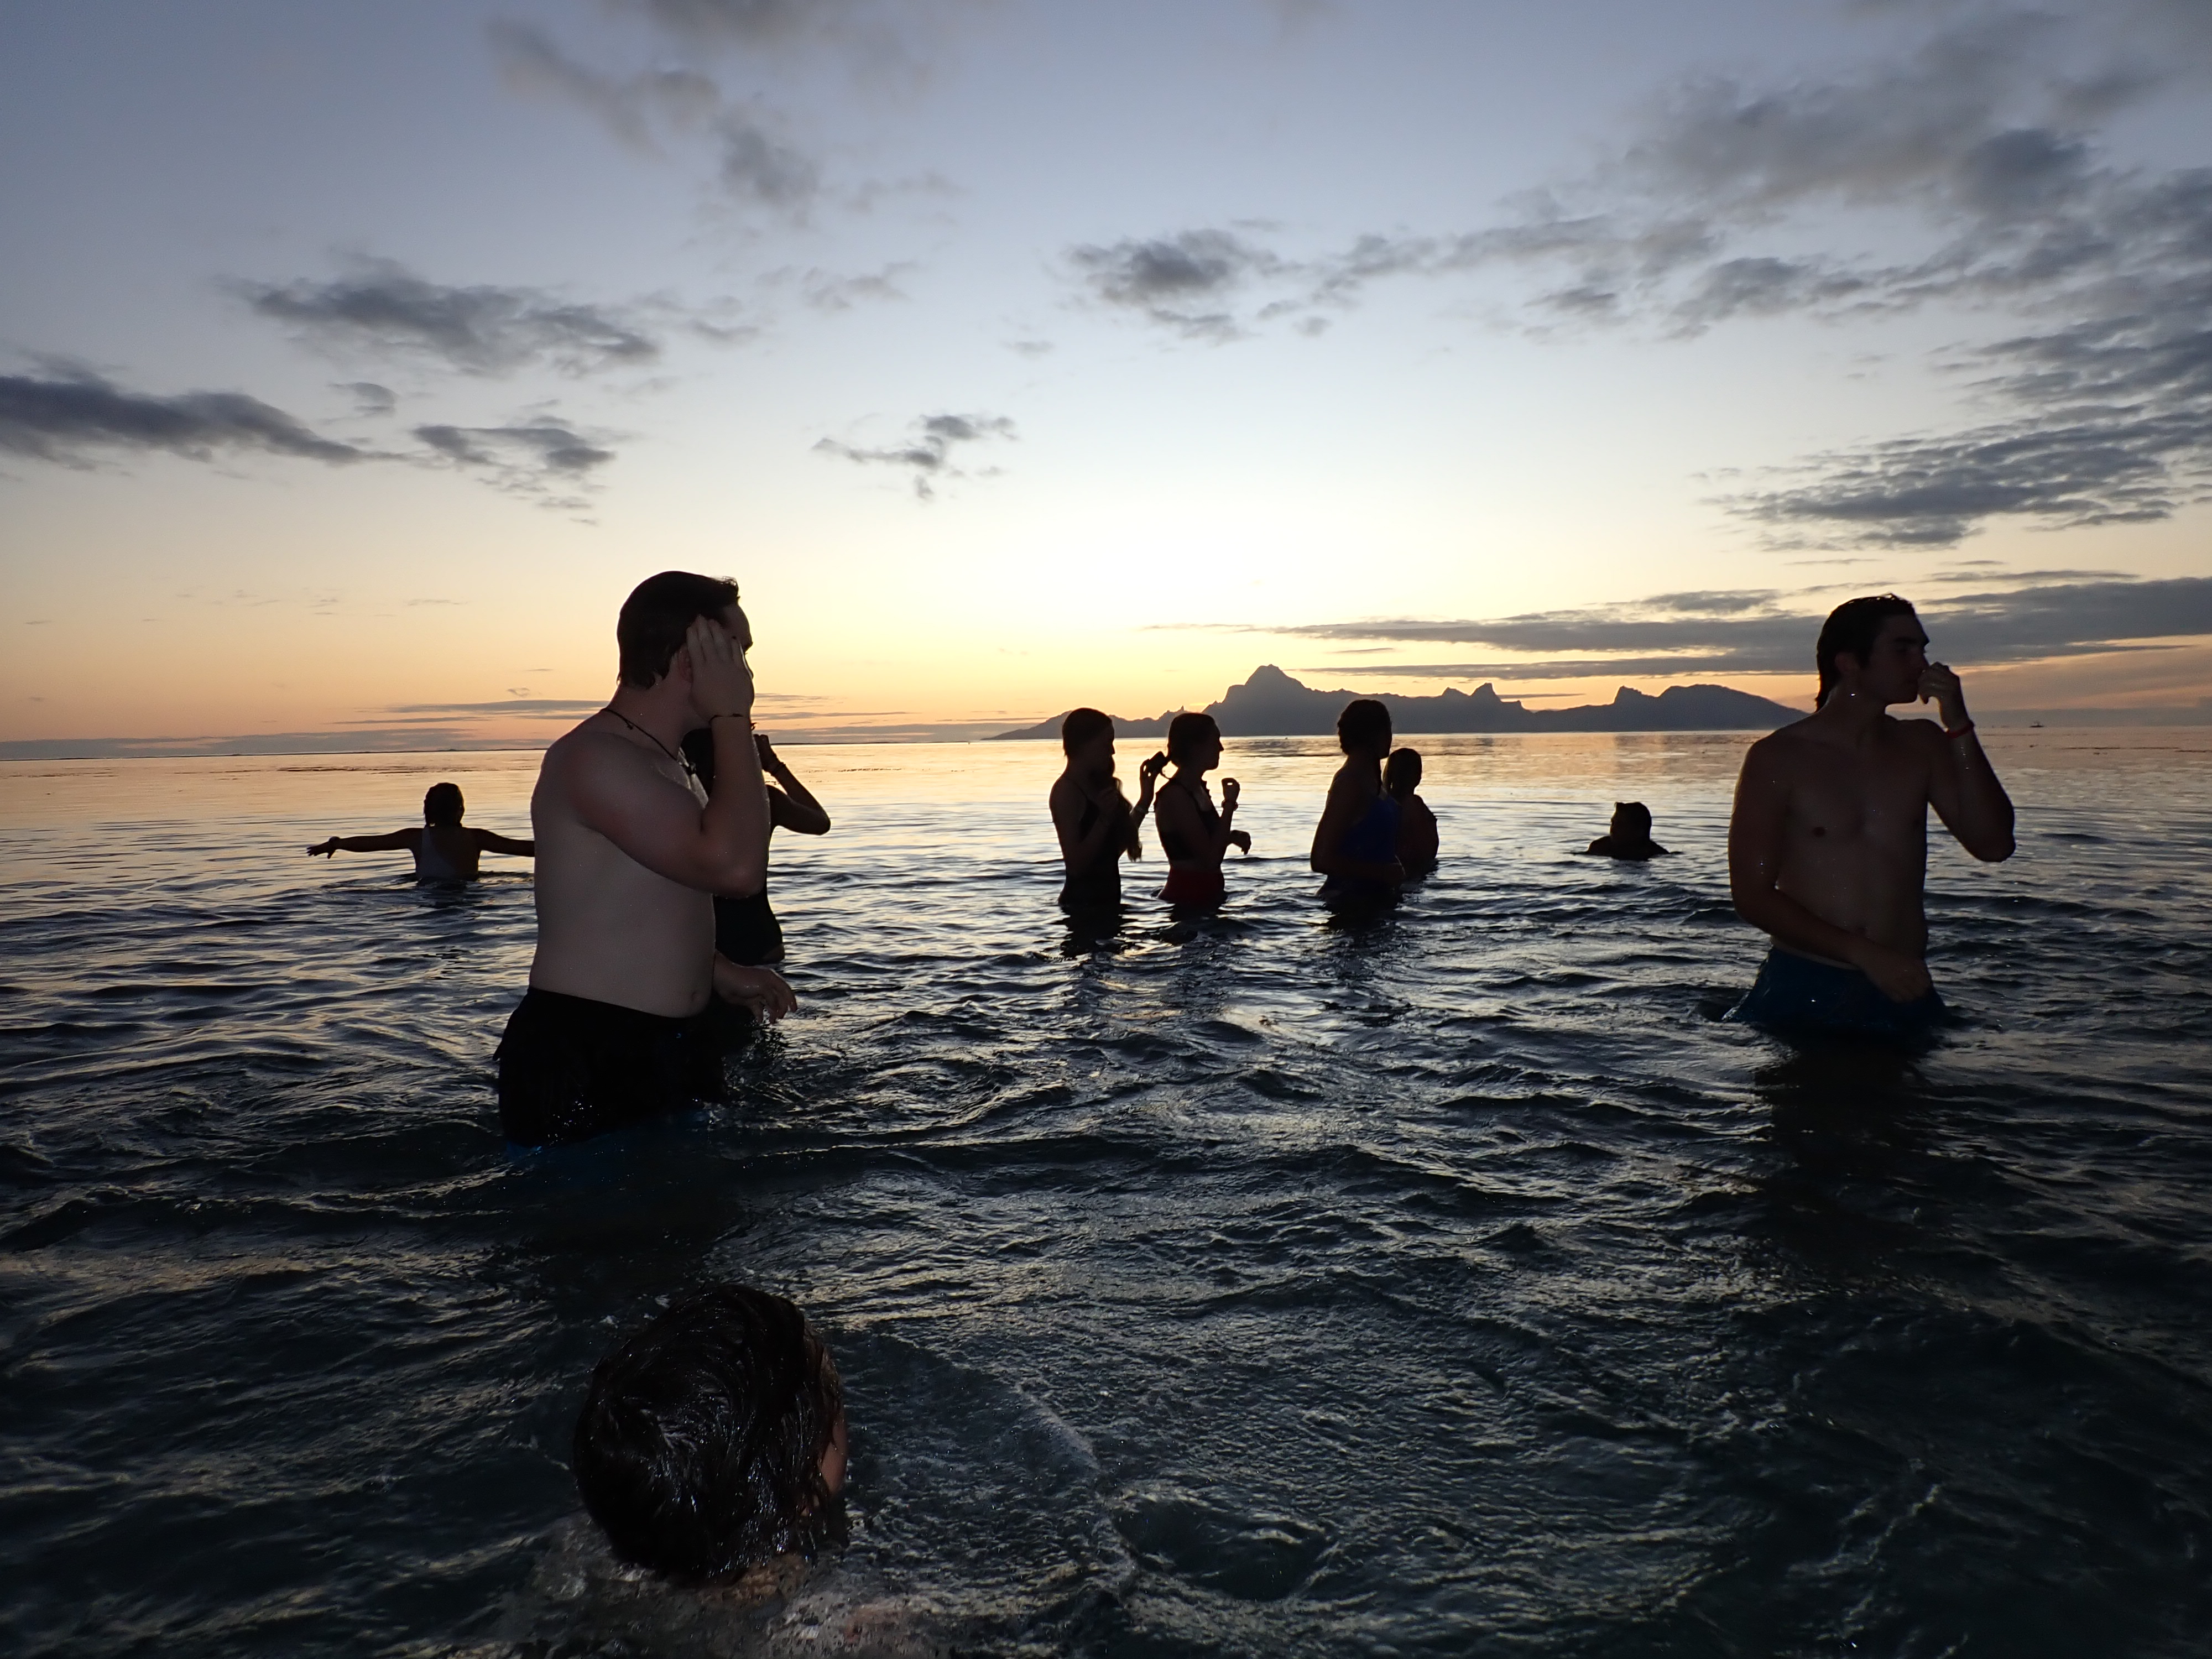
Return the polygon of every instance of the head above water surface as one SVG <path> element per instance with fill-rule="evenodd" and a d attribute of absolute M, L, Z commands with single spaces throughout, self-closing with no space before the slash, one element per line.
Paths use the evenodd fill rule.
<path fill-rule="evenodd" d="M 1617 841 L 1625 839 L 1632 842 L 1646 842 L 1650 839 L 1653 822 L 1651 812 L 1643 802 L 1615 802 L 1608 831 Z"/>
<path fill-rule="evenodd" d="M 1819 678 L 1815 707 L 1824 705 L 1842 678 L 1836 659 L 1839 653 L 1850 654 L 1862 669 L 1866 667 L 1886 624 L 1893 617 L 1917 618 L 1912 604 L 1895 594 L 1886 594 L 1856 598 L 1837 607 L 1826 620 L 1816 643 L 1816 667 Z"/>
<path fill-rule="evenodd" d="M 609 1353 L 594 1370 L 573 1441 L 573 1468 L 586 1507 L 623 1560 L 687 1583 L 718 1582 L 788 1552 L 809 1556 L 842 1541 L 845 1447 L 842 1382 L 825 1347 L 790 1301 L 750 1287 L 723 1284 L 687 1295 Z"/>
<path fill-rule="evenodd" d="M 1358 698 L 1347 704 L 1337 719 L 1336 728 L 1342 750 L 1347 754 L 1370 754 L 1378 759 L 1389 750 L 1392 734 L 1391 718 L 1387 706 L 1374 698 Z"/>
<path fill-rule="evenodd" d="M 1112 718 L 1100 710 L 1085 707 L 1072 710 L 1063 719 L 1060 733 L 1064 753 L 1070 758 L 1102 736 L 1111 738 L 1115 731 Z"/>
<path fill-rule="evenodd" d="M 1191 763 L 1209 745 L 1218 754 L 1222 737 L 1216 720 L 1209 714 L 1199 712 L 1187 712 L 1176 714 L 1170 722 L 1165 744 L 1170 760 L 1179 766 Z"/>
<path fill-rule="evenodd" d="M 1423 759 L 1419 750 L 1409 746 L 1391 751 L 1385 763 L 1383 779 L 1385 789 L 1395 794 L 1407 793 L 1419 789 L 1424 773 Z"/>
<path fill-rule="evenodd" d="M 631 591 L 618 615 L 619 683 L 640 690 L 650 688 L 665 675 L 692 623 L 701 616 L 724 622 L 735 614 L 740 647 L 750 648 L 741 610 L 738 609 L 738 588 L 733 580 L 670 570 L 648 578 Z"/>
<path fill-rule="evenodd" d="M 434 785 L 427 791 L 423 799 L 423 811 L 426 826 L 457 825 L 461 823 L 465 811 L 463 793 L 458 786 L 449 781 L 442 781 Z"/>

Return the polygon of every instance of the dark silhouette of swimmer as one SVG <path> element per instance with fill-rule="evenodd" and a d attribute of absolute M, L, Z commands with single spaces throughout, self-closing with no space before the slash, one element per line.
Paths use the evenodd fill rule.
<path fill-rule="evenodd" d="M 1115 730 L 1111 717 L 1098 710 L 1084 707 L 1070 712 L 1062 721 L 1061 738 L 1066 766 L 1051 787 L 1048 803 L 1066 872 L 1059 902 L 1070 913 L 1113 911 L 1121 902 L 1120 860 L 1143 857 L 1139 825 L 1152 805 L 1157 782 L 1167 763 L 1158 755 L 1140 764 L 1139 797 L 1133 805 L 1124 797 L 1115 775 Z"/>
<path fill-rule="evenodd" d="M 1226 894 L 1221 864 L 1228 848 L 1233 846 L 1249 854 L 1252 844 L 1249 834 L 1232 828 L 1241 789 L 1235 778 L 1223 779 L 1221 805 L 1217 812 L 1204 775 L 1221 764 L 1222 737 L 1214 718 L 1203 713 L 1182 713 L 1170 721 L 1165 753 L 1146 764 L 1172 763 L 1176 770 L 1158 791 L 1154 812 L 1163 852 L 1170 862 L 1169 875 L 1158 896 L 1180 907 L 1206 908 L 1220 904 Z"/>
<path fill-rule="evenodd" d="M 1829 616 L 1814 648 L 1820 683 L 1815 713 L 1755 743 L 1746 755 L 1731 814 L 1729 856 L 1732 898 L 1740 915 L 1775 941 L 1753 987 L 1729 1017 L 1767 1026 L 1913 1037 L 1943 1012 L 1924 963 L 1928 936 L 1923 904 L 1927 811 L 1931 805 L 1965 850 L 1982 861 L 2004 860 L 2014 851 L 2014 809 L 1978 742 L 1957 674 L 1926 657 L 1927 636 L 1909 602 L 1887 594 L 1850 600 Z M 1934 700 L 1941 724 L 1891 718 L 1888 706 Z"/>
<path fill-rule="evenodd" d="M 1400 815 L 1396 848 L 1398 860 L 1410 875 L 1431 870 L 1437 862 L 1440 843 L 1437 823 L 1431 809 L 1418 793 L 1425 768 L 1419 750 L 1406 746 L 1391 751 L 1383 765 L 1383 789 L 1397 805 Z"/>
<path fill-rule="evenodd" d="M 594 1369 L 573 1437 L 572 1466 L 585 1506 L 621 1559 L 684 1584 L 719 1584 L 766 1595 L 780 1588 L 778 1572 L 843 1543 L 847 1431 L 842 1382 L 826 1347 L 797 1307 L 784 1298 L 750 1287 L 724 1284 L 688 1294 L 614 1348 Z"/>
<path fill-rule="evenodd" d="M 1310 854 L 1310 868 L 1327 878 L 1320 896 L 1330 904 L 1382 902 L 1394 896 L 1407 873 L 1397 854 L 1401 815 L 1398 803 L 1382 787 L 1382 764 L 1392 744 L 1391 720 L 1385 704 L 1363 697 L 1347 704 L 1336 722 L 1340 746 L 1346 757 L 1334 776 Z"/>
<path fill-rule="evenodd" d="M 1652 816 L 1648 807 L 1641 802 L 1616 802 L 1607 834 L 1591 841 L 1585 852 L 1625 860 L 1644 860 L 1670 851 L 1652 840 Z"/>
<path fill-rule="evenodd" d="M 424 827 L 404 829 L 380 836 L 334 836 L 307 849 L 309 856 L 334 856 L 338 850 L 360 853 L 404 849 L 413 854 L 417 878 L 446 881 L 466 881 L 478 877 L 480 855 L 485 852 L 532 858 L 535 854 L 535 842 L 504 837 L 490 831 L 462 824 L 465 805 L 462 791 L 452 782 L 439 782 L 427 791 L 423 801 Z"/>
<path fill-rule="evenodd" d="M 747 896 L 717 895 L 714 902 L 716 952 L 733 963 L 747 966 L 773 965 L 785 960 L 785 945 L 781 924 L 769 902 L 764 878 L 761 891 Z M 778 827 L 810 836 L 824 836 L 833 828 L 830 816 L 775 751 L 768 736 L 756 732 L 754 738 L 763 774 L 777 781 L 767 786 L 771 833 Z M 713 733 L 698 729 L 684 736 L 680 747 L 695 775 L 711 795 L 715 776 Z"/>

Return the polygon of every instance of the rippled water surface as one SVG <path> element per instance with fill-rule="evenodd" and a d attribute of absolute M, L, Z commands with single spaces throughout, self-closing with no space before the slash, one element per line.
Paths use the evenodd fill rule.
<path fill-rule="evenodd" d="M 0 768 L 0 1649 L 18 1655 L 923 1650 L 1100 1654 L 2202 1654 L 2212 1615 L 2212 735 L 2028 732 L 1993 739 L 2023 817 L 2017 859 L 1984 869 L 1936 836 L 1929 873 L 1937 981 L 1966 1021 L 1920 1060 L 1797 1052 L 1713 1018 L 1749 980 L 1763 945 L 1728 909 L 1721 844 L 1738 735 L 1424 739 L 1448 861 L 1389 919 L 1347 927 L 1317 908 L 1302 855 L 1333 761 L 1317 740 L 1236 744 L 1257 857 L 1232 864 L 1221 922 L 1179 936 L 1148 900 L 1103 949 L 1068 937 L 1042 804 L 1057 757 L 1031 744 L 792 750 L 838 823 L 826 841 L 778 837 L 774 881 L 803 1012 L 742 1060 L 735 1103 L 553 1155 L 511 1156 L 495 1130 L 490 1057 L 532 942 L 526 864 L 457 893 L 413 885 L 403 854 L 307 860 L 308 841 L 409 823 L 428 782 L 459 781 L 475 823 L 522 833 L 534 755 L 15 763 Z M 684 1285 L 716 1276 L 786 1290 L 824 1328 L 847 1374 L 854 1428 L 853 1548 L 781 1613 L 751 1615 L 618 1580 L 578 1526 L 563 1449 L 588 1368 L 611 1340 Z M 1624 798 L 1649 801 L 1675 858 L 1635 868 L 1572 855 Z"/>

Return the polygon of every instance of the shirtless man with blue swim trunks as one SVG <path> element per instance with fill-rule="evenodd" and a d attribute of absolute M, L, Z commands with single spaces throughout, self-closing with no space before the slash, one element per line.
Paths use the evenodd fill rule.
<path fill-rule="evenodd" d="M 1731 891 L 1737 914 L 1775 940 L 1753 987 L 1729 1018 L 1771 1029 L 1908 1039 L 1923 1035 L 1944 1011 L 1924 963 L 1927 934 L 1923 907 L 1927 811 L 1931 805 L 1965 850 L 1984 862 L 2005 860 L 2014 851 L 2014 808 L 1977 739 L 1958 675 L 1925 655 L 1928 638 L 1909 602 L 1885 595 L 1851 600 L 1830 615 L 1815 647 L 1820 685 L 1815 713 L 1755 743 L 1745 757 L 1729 833 Z M 1942 724 L 1892 719 L 1888 706 L 1934 700 Z"/>

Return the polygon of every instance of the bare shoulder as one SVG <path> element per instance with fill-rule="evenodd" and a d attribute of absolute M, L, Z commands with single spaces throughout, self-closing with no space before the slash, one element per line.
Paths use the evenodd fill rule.
<path fill-rule="evenodd" d="M 1813 717 L 1808 716 L 1753 742 L 1746 751 L 1743 768 L 1745 776 L 1784 775 L 1794 772 L 1816 758 L 1820 745 L 1808 727 Z"/>

